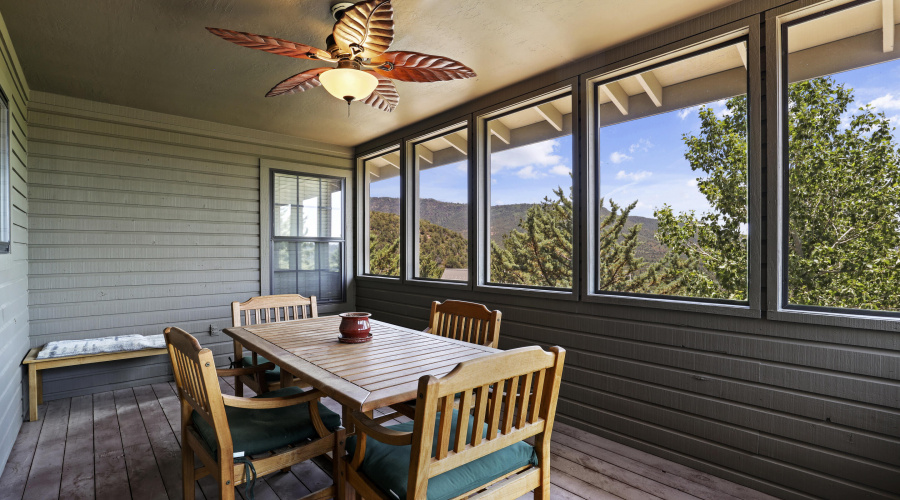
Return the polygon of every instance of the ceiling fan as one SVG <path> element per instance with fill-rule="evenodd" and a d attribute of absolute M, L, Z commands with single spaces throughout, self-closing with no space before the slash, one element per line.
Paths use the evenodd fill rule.
<path fill-rule="evenodd" d="M 399 95 L 391 79 L 409 82 L 430 82 L 469 78 L 477 76 L 472 69 L 459 62 L 445 57 L 406 51 L 386 52 L 393 40 L 393 12 L 390 0 L 366 0 L 354 4 L 347 2 L 338 3 L 331 8 L 336 21 L 332 34 L 326 38 L 327 51 L 307 45 L 267 36 L 216 28 L 205 28 L 210 32 L 228 41 L 246 47 L 295 58 L 337 63 L 337 67 L 323 67 L 307 70 L 286 79 L 271 89 L 265 96 L 269 97 L 304 91 L 322 85 L 331 94 L 350 103 L 357 99 L 378 109 L 390 112 L 399 104 Z"/>

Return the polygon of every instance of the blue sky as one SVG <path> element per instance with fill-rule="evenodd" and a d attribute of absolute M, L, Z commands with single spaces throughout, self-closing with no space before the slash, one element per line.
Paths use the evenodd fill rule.
<path fill-rule="evenodd" d="M 667 202 L 677 212 L 693 210 L 699 214 L 710 209 L 708 203 L 695 184 L 698 175 L 684 158 L 685 147 L 681 135 L 699 133 L 699 105 L 601 128 L 599 137 L 600 153 L 600 196 L 624 206 L 636 200 L 638 204 L 631 214 L 652 218 L 654 209 Z M 491 158 L 491 204 L 538 203 L 560 185 L 568 191 L 572 161 L 571 135 L 493 154 Z M 895 126 L 900 125 L 900 60 L 832 75 L 836 80 L 853 88 L 856 101 L 850 110 L 870 104 L 890 117 Z M 466 172 L 463 164 L 454 164 L 423 171 L 421 175 L 421 196 L 452 202 L 466 202 Z M 399 180 L 396 178 L 372 183 L 372 196 L 399 196 Z M 723 100 L 705 104 L 720 115 L 727 112 Z"/>

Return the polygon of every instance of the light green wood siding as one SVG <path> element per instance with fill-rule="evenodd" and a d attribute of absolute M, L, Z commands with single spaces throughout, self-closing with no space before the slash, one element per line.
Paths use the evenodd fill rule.
<path fill-rule="evenodd" d="M 8 100 L 10 112 L 10 130 L 11 230 L 11 253 L 0 255 L 0 359 L 6 360 L 0 368 L 0 400 L 5 402 L 0 408 L 0 464 L 5 464 L 21 426 L 24 412 L 23 393 L 23 373 L 20 363 L 28 349 L 28 273 L 27 265 L 28 247 L 29 209 L 27 184 L 29 178 L 28 165 L 28 133 L 27 110 L 30 93 L 4 21 L 0 18 L 0 87 Z"/>
<path fill-rule="evenodd" d="M 53 340 L 84 338 L 134 333 L 148 335 L 161 333 L 165 326 L 176 325 L 196 335 L 202 344 L 213 349 L 220 364 L 227 363 L 232 343 L 220 330 L 230 325 L 230 302 L 260 295 L 260 159 L 275 160 L 317 168 L 352 169 L 351 150 L 258 131 L 37 92 L 29 112 L 34 131 L 30 139 L 33 161 L 29 191 L 32 199 L 29 308 L 31 317 L 30 345 L 37 346 Z M 45 375 L 44 391 L 46 400 L 169 380 L 168 359 L 158 357 L 49 371 Z"/>

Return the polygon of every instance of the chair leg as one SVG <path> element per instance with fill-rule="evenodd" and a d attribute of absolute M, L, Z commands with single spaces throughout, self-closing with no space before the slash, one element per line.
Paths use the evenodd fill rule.
<path fill-rule="evenodd" d="M 194 453 L 188 444 L 183 439 L 182 450 L 182 471 L 183 493 L 183 500 L 194 500 L 195 487 L 194 470 Z"/>
<path fill-rule="evenodd" d="M 346 480 L 345 473 L 343 468 L 345 463 L 344 458 L 345 451 L 346 429 L 343 427 L 338 427 L 335 431 L 335 443 L 332 460 L 333 466 L 333 480 L 335 484 L 335 499 L 344 500 L 346 495 L 345 490 Z"/>
<path fill-rule="evenodd" d="M 545 432 L 535 436 L 535 447 L 538 455 L 541 479 L 539 485 L 534 491 L 534 500 L 550 500 L 550 491 L 551 487 L 550 474 L 550 444 L 549 435 Z"/>

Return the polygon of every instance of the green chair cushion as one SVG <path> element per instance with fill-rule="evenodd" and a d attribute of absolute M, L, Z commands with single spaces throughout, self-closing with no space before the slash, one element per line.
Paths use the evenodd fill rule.
<path fill-rule="evenodd" d="M 454 498 L 525 466 L 538 464 L 537 454 L 532 446 L 524 442 L 519 442 L 432 478 L 428 481 L 427 500 L 445 500 Z M 360 469 L 370 480 L 384 491 L 399 499 L 407 498 L 408 477 L 411 449 L 411 445 L 395 446 L 385 444 L 368 437 L 365 456 Z M 409 432 L 413 431 L 414 421 L 388 427 L 398 431 Z M 347 439 L 347 449 L 351 457 L 355 451 L 356 435 Z M 455 435 L 457 410 L 454 409 L 451 436 Z M 432 457 L 437 444 L 438 419 L 436 420 Z M 471 437 L 474 417 L 470 417 L 468 426 L 467 439 Z M 487 435 L 487 425 L 483 425 L 483 436 Z"/>
<path fill-rule="evenodd" d="M 249 455 L 257 454 L 304 441 L 318 436 L 311 422 L 308 402 L 287 407 L 270 409 L 248 409 L 225 406 L 225 410 L 232 439 L 234 452 L 243 452 Z M 218 451 L 218 445 L 213 428 L 195 411 L 192 415 L 193 425 L 213 455 Z M 326 428 L 332 431 L 341 425 L 340 417 L 320 403 L 318 403 L 320 415 Z M 305 392 L 296 387 L 288 387 L 256 396 L 255 398 L 285 397 Z"/>
<path fill-rule="evenodd" d="M 280 382 L 280 368 L 276 365 L 273 370 L 268 370 L 265 372 L 266 382 Z M 243 367 L 250 367 L 255 366 L 252 361 L 252 356 L 246 356 L 242 358 Z M 264 364 L 270 361 L 261 356 L 257 355 L 257 364 Z"/>

